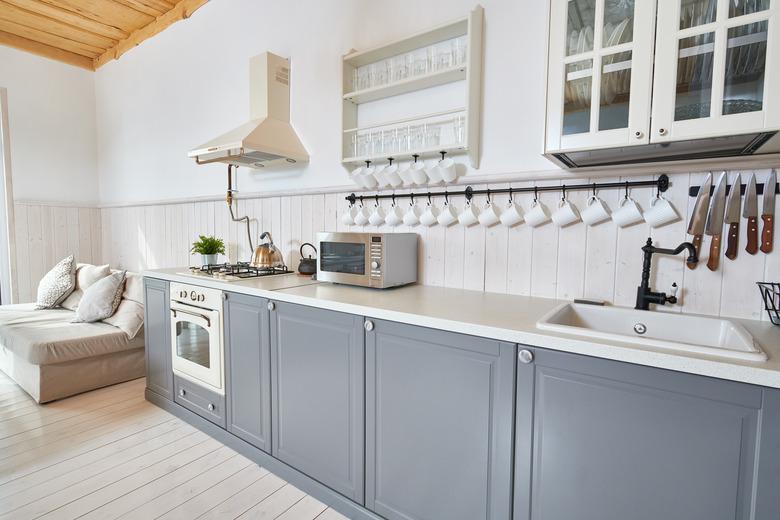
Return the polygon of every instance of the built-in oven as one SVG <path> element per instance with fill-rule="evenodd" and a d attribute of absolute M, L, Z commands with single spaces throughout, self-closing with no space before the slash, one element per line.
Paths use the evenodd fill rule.
<path fill-rule="evenodd" d="M 171 282 L 170 291 L 172 365 L 175 374 L 192 382 L 206 387 L 224 395 L 224 379 L 223 324 L 222 313 L 223 293 L 219 290 Z"/>
<path fill-rule="evenodd" d="M 318 260 L 317 280 L 322 281 L 378 288 L 386 288 L 417 282 L 417 251 L 418 236 L 413 233 L 332 233 L 324 232 L 317 235 L 319 253 Z"/>

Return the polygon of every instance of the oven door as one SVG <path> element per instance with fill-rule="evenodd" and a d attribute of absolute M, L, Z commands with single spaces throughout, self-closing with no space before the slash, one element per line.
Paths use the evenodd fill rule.
<path fill-rule="evenodd" d="M 171 305 L 171 329 L 172 365 L 174 373 L 195 383 L 206 384 L 212 389 L 223 394 L 223 359 L 221 321 L 220 311 L 208 310 L 173 301 Z"/>
<path fill-rule="evenodd" d="M 352 233 L 319 233 L 318 238 L 318 245 L 319 249 L 317 279 L 323 281 L 370 287 L 371 283 L 370 274 L 370 250 L 368 234 Z"/>

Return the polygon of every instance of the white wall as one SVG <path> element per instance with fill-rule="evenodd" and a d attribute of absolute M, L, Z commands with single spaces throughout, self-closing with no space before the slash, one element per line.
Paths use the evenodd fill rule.
<path fill-rule="evenodd" d="M 190 149 L 248 120 L 248 59 L 266 50 L 292 58 L 291 118 L 312 157 L 308 166 L 276 173 L 258 173 L 244 168 L 239 177 L 240 189 L 249 192 L 349 185 L 346 173 L 340 162 L 340 57 L 351 49 L 366 48 L 467 14 L 476 4 L 475 0 L 398 0 L 391 2 L 346 0 L 279 2 L 268 0 L 212 0 L 188 20 L 174 26 L 96 72 L 99 168 L 101 176 L 101 202 L 108 203 L 166 199 L 220 194 L 225 188 L 224 165 L 197 166 L 185 154 Z M 483 160 L 479 174 L 555 169 L 542 155 L 546 7 L 542 3 L 501 0 L 486 0 L 483 135 Z"/>
<path fill-rule="evenodd" d="M 6 47 L 0 46 L 0 86 L 8 89 L 9 117 L 14 196 L 18 200 L 53 201 L 95 205 L 98 200 L 98 181 L 96 163 L 96 139 L 94 77 L 91 72 Z"/>

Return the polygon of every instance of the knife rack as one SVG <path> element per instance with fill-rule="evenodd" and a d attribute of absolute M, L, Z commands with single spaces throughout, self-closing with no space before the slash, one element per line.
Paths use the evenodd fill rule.
<path fill-rule="evenodd" d="M 691 186 L 689 189 L 689 197 L 695 197 L 699 194 L 700 186 Z M 756 189 L 757 195 L 762 195 L 764 191 L 764 183 L 759 183 L 761 184 L 756 184 Z M 740 184 L 740 193 L 743 197 L 747 188 L 747 184 Z M 775 193 L 780 195 L 780 184 L 777 184 L 775 188 Z M 732 188 L 732 185 L 728 184 L 726 187 L 726 194 L 728 194 Z M 711 186 L 710 191 L 711 197 L 714 192 L 716 186 Z"/>
<path fill-rule="evenodd" d="M 344 198 L 353 205 L 358 201 L 388 199 L 446 197 L 464 196 L 469 201 L 476 195 L 515 194 L 520 193 L 559 192 L 564 193 L 568 191 L 615 189 L 625 189 L 627 193 L 630 188 L 641 187 L 656 187 L 659 193 L 664 192 L 668 189 L 670 181 L 666 174 L 662 174 L 656 180 L 642 181 L 632 181 L 582 184 L 545 186 L 540 186 L 475 190 L 469 185 L 464 190 L 454 191 L 430 191 L 414 193 L 394 193 L 367 195 L 358 195 L 352 193 Z"/>

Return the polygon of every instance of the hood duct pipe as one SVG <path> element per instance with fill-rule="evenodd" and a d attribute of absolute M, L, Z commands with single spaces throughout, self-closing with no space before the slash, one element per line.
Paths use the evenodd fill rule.
<path fill-rule="evenodd" d="M 249 248 L 250 252 L 254 251 L 253 243 L 251 238 L 250 221 L 249 217 L 245 215 L 245 216 L 238 218 L 235 216 L 232 204 L 233 204 L 233 195 L 234 191 L 232 185 L 232 171 L 235 165 L 228 164 L 227 176 L 228 182 L 228 187 L 226 197 L 226 202 L 233 222 L 244 222 L 246 226 L 247 236 L 249 244 Z M 235 166 L 237 171 L 238 166 Z"/>

